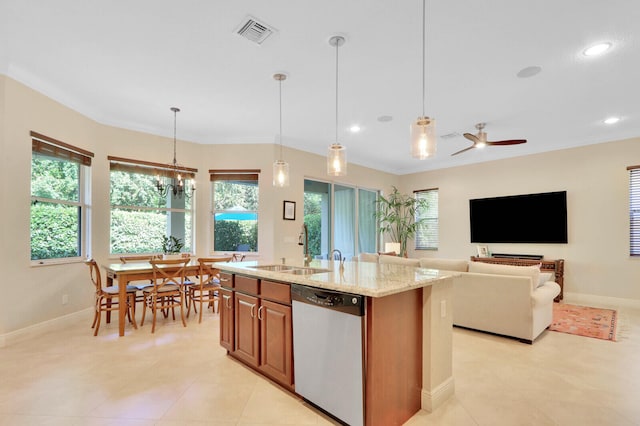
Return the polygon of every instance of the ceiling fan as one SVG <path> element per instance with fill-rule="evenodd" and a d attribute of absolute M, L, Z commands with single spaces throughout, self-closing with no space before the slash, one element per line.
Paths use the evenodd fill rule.
<path fill-rule="evenodd" d="M 482 148 L 485 146 L 501 146 L 521 144 L 526 143 L 526 139 L 516 139 L 496 141 L 487 141 L 487 134 L 483 130 L 486 124 L 487 123 L 479 123 L 474 126 L 478 129 L 478 133 L 475 135 L 468 133 L 464 133 L 464 137 L 472 141 L 473 145 L 469 147 L 459 151 L 452 154 L 452 156 L 459 154 L 474 148 Z"/>

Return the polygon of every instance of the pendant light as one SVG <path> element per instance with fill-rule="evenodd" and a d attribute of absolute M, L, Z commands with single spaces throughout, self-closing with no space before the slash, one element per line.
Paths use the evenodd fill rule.
<path fill-rule="evenodd" d="M 327 173 L 331 176 L 346 176 L 347 172 L 347 158 L 346 147 L 342 146 L 338 141 L 338 48 L 345 44 L 345 38 L 341 36 L 333 36 L 328 43 L 336 48 L 336 95 L 335 122 L 336 126 L 335 131 L 335 141 L 330 147 L 329 145 L 327 160 Z"/>
<path fill-rule="evenodd" d="M 282 81 L 286 80 L 287 76 L 281 73 L 273 74 L 274 79 L 279 82 L 279 132 L 280 152 L 279 159 L 273 163 L 273 187 L 289 187 L 289 164 L 283 160 L 282 149 Z"/>
<path fill-rule="evenodd" d="M 418 117 L 416 121 L 412 123 L 410 128 L 411 138 L 411 156 L 422 160 L 435 155 L 436 151 L 435 119 L 427 117 L 425 114 L 425 48 L 426 28 L 426 0 L 423 0 L 423 9 L 422 48 L 422 116 Z"/>
<path fill-rule="evenodd" d="M 172 194 L 174 199 L 181 199 L 183 196 L 188 199 L 192 196 L 195 190 L 195 182 L 193 182 L 191 187 L 185 186 L 185 180 L 182 176 L 182 173 L 176 159 L 176 128 L 177 112 L 180 112 L 180 108 L 174 107 L 170 108 L 174 115 L 173 157 L 173 163 L 168 167 L 170 175 L 162 179 L 159 173 L 156 177 L 155 186 L 162 198 L 164 198 L 170 193 Z"/>

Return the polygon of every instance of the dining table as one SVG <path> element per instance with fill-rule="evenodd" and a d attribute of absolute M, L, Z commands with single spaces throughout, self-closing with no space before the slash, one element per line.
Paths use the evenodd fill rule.
<path fill-rule="evenodd" d="M 148 262 L 133 262 L 131 263 L 111 263 L 104 266 L 106 273 L 106 286 L 113 286 L 117 281 L 119 298 L 119 306 L 126 306 L 127 301 L 126 288 L 128 283 L 134 281 L 149 281 L 153 280 L 153 270 L 152 265 Z M 187 264 L 185 274 L 191 277 L 197 276 L 199 272 L 199 263 L 196 257 L 192 257 Z M 125 336 L 124 332 L 126 319 L 126 309 L 118 309 L 118 314 L 119 336 Z M 110 322 L 110 312 L 107 312 L 106 322 Z M 221 260 L 226 260 L 228 257 L 219 256 Z M 217 256 L 212 256 L 207 259 L 215 258 Z"/>

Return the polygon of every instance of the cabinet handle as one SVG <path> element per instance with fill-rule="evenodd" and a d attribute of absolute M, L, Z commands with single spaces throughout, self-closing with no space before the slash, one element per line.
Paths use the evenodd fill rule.
<path fill-rule="evenodd" d="M 231 297 L 226 295 L 222 297 L 225 299 L 225 306 L 227 309 L 231 309 L 230 300 L 231 302 Z"/>
<path fill-rule="evenodd" d="M 258 320 L 262 321 L 263 319 L 261 313 L 264 307 L 265 306 L 260 306 L 258 310 Z"/>
<path fill-rule="evenodd" d="M 252 303 L 250 313 L 251 318 L 255 318 L 255 316 L 254 309 L 256 305 Z"/>

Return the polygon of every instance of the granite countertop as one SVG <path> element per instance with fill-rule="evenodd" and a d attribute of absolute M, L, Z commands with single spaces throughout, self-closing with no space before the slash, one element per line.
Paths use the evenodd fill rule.
<path fill-rule="evenodd" d="M 299 275 L 284 271 L 273 271 L 254 268 L 258 266 L 283 264 L 278 262 L 256 261 L 218 263 L 214 265 L 222 271 L 271 280 L 305 285 L 318 288 L 338 291 L 373 297 L 381 297 L 432 285 L 441 281 L 457 276 L 459 272 L 447 271 L 393 264 L 382 264 L 367 262 L 346 262 L 341 270 L 338 261 L 314 260 L 307 267 L 328 270 L 323 272 L 306 275 Z M 302 261 L 298 262 L 291 262 L 287 261 L 285 265 L 300 269 L 305 267 Z"/>

